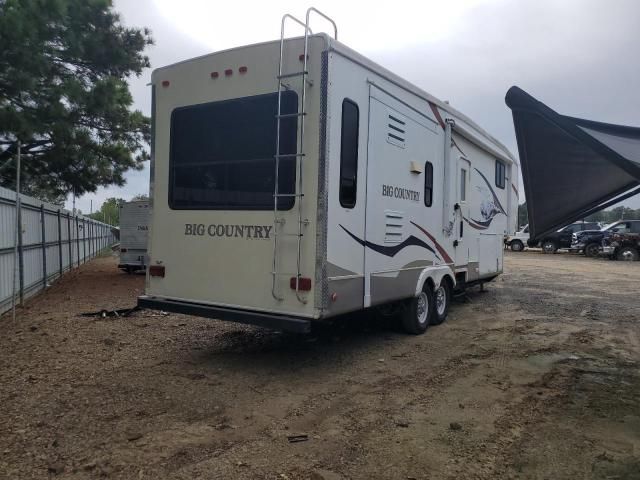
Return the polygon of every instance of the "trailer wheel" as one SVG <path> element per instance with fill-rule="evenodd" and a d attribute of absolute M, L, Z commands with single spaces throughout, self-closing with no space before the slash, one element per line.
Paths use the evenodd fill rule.
<path fill-rule="evenodd" d="M 524 244 L 519 240 L 513 240 L 510 245 L 511 250 L 515 252 L 519 252 L 524 250 Z"/>
<path fill-rule="evenodd" d="M 631 247 L 622 247 L 617 254 L 617 259 L 621 261 L 637 261 L 639 257 L 638 251 Z"/>
<path fill-rule="evenodd" d="M 418 335 L 424 333 L 429 325 L 434 311 L 434 297 L 432 289 L 426 283 L 418 296 L 410 300 L 402 313 L 402 325 L 406 332 L 411 334 Z"/>
<path fill-rule="evenodd" d="M 544 240 L 542 244 L 542 249 L 543 253 L 551 254 L 556 252 L 558 248 L 555 242 L 551 240 Z"/>
<path fill-rule="evenodd" d="M 434 293 L 434 312 L 433 312 L 430 324 L 433 325 L 440 325 L 446 320 L 451 300 L 451 288 L 448 281 L 445 277 Z"/>

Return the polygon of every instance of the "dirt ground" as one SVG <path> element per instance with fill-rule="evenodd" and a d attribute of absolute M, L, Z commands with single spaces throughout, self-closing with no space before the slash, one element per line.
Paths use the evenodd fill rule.
<path fill-rule="evenodd" d="M 143 276 L 119 273 L 114 256 L 100 258 L 71 273 L 21 310 L 15 324 L 7 314 L 0 321 L 0 478 L 239 479 L 470 479 L 509 478 L 536 479 L 640 479 L 640 265 L 591 259 L 568 254 L 544 255 L 538 252 L 506 253 L 505 273 L 481 293 L 476 288 L 454 303 L 447 323 L 412 337 L 392 328 L 354 321 L 313 336 L 295 336 L 234 324 L 143 310 L 128 318 L 86 318 L 77 314 L 101 309 L 132 306 L 143 288 Z M 288 441 L 293 435 L 307 435 L 299 442 Z"/>

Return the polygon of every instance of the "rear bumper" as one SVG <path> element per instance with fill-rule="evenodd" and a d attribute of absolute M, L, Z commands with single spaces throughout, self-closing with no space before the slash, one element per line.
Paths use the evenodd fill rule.
<path fill-rule="evenodd" d="M 137 269 L 145 269 L 146 265 L 143 263 L 119 263 L 118 266 L 119 269 L 126 269 L 130 268 Z"/>
<path fill-rule="evenodd" d="M 247 324 L 251 324 L 273 329 L 299 333 L 309 333 L 311 329 L 311 320 L 306 318 L 261 312 L 224 307 L 218 307 L 186 301 L 170 300 L 142 295 L 138 300 L 138 307 L 184 314 Z"/>

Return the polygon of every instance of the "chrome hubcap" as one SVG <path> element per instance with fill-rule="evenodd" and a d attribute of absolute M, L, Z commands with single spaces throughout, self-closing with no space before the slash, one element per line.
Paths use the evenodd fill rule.
<path fill-rule="evenodd" d="M 621 255 L 623 260 L 626 261 L 633 261 L 634 259 L 634 253 L 628 250 L 624 250 Z"/>
<path fill-rule="evenodd" d="M 420 324 L 424 324 L 426 322 L 429 308 L 427 296 L 425 292 L 421 292 L 418 297 L 417 302 L 417 312 L 418 320 Z"/>
<path fill-rule="evenodd" d="M 445 311 L 447 298 L 446 297 L 446 291 L 444 287 L 440 286 L 436 291 L 436 309 L 439 316 L 443 315 Z"/>

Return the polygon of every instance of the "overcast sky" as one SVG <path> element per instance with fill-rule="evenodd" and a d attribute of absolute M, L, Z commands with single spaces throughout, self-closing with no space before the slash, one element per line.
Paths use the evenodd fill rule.
<path fill-rule="evenodd" d="M 610 123 L 640 126 L 640 0 L 436 0 L 380 2 L 317 0 L 311 4 L 336 20 L 342 42 L 442 100 L 447 100 L 499 139 L 517 156 L 517 148 L 510 111 L 504 103 L 504 95 L 510 86 L 517 85 L 560 113 Z M 115 6 L 127 26 L 150 27 L 156 44 L 147 51 L 153 68 L 223 49 L 278 38 L 282 14 L 287 12 L 303 18 L 306 7 L 302 2 L 285 0 L 221 2 L 207 0 L 115 0 Z M 92 198 L 94 210 L 109 196 L 128 198 L 148 191 L 148 168 L 146 164 L 144 171 L 128 173 L 126 186 L 102 188 L 77 200 L 77 207 L 88 214 Z M 150 115 L 150 73 L 149 69 L 139 78 L 131 79 L 131 89 L 137 108 Z M 634 208 L 640 208 L 640 197 L 624 203 Z M 319 20 L 315 31 L 322 26 Z"/>

